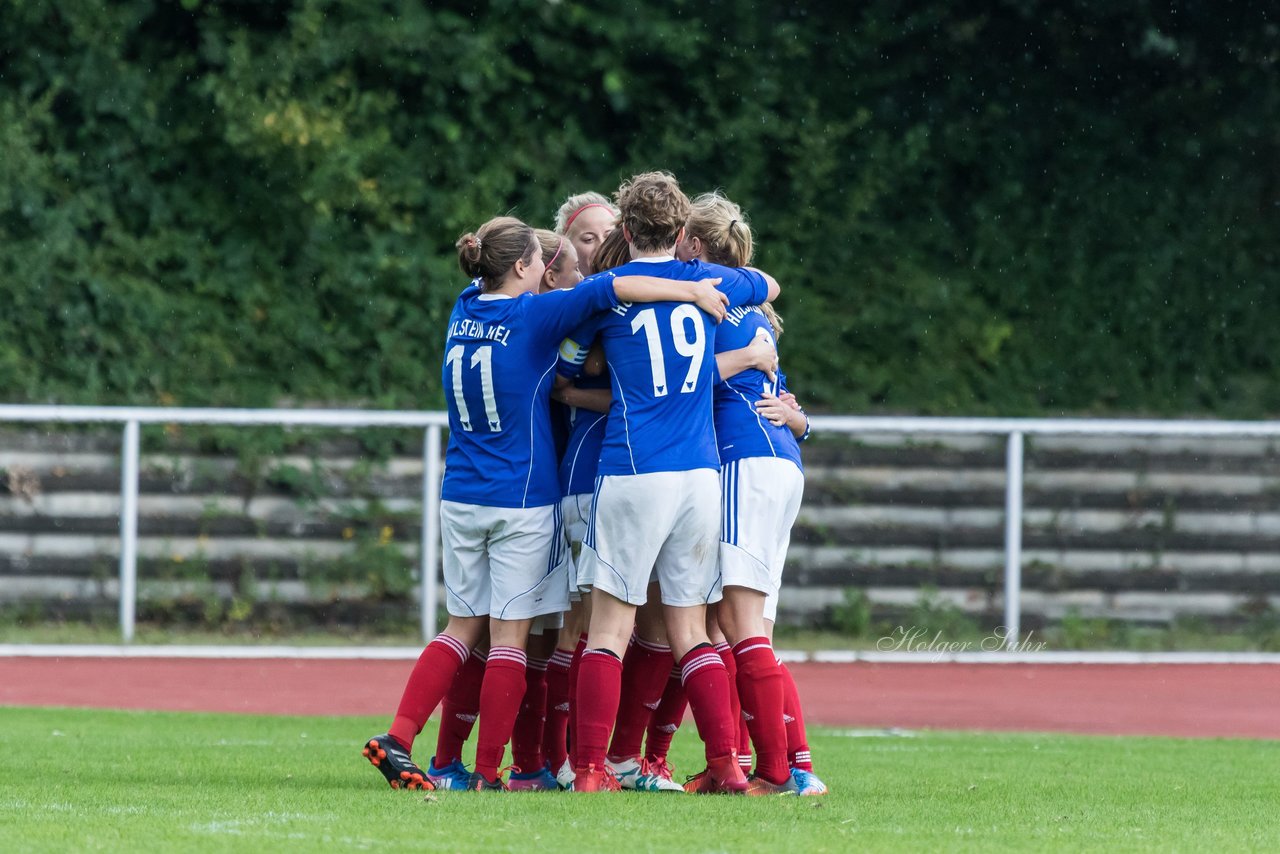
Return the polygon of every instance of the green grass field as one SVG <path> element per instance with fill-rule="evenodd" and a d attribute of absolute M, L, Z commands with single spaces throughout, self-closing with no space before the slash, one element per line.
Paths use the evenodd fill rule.
<path fill-rule="evenodd" d="M 359 755 L 360 742 L 386 725 L 377 718 L 265 717 L 43 709 L 0 709 L 0 850 L 288 850 L 400 848 L 425 851 L 800 852 L 867 850 L 1100 850 L 1223 851 L 1280 849 L 1280 742 L 935 733 L 882 737 L 832 730 L 817 730 L 812 745 L 819 771 L 834 791 L 824 798 L 754 799 L 625 793 L 620 795 L 423 793 L 393 792 Z M 693 734 L 681 731 L 673 758 L 682 772 L 700 770 Z M 423 741 L 423 760 L 434 742 Z"/>

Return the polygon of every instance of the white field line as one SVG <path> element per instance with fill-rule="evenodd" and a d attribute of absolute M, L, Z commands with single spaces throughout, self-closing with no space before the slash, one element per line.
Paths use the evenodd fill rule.
<path fill-rule="evenodd" d="M 1158 664 L 1247 664 L 1280 665 L 1280 653 L 1236 652 L 1020 651 L 1016 652 L 829 650 L 810 652 L 782 649 L 776 654 L 785 662 L 850 663 L 892 663 L 1051 664 L 1055 665 L 1088 664 L 1141 665 Z M 262 659 L 361 660 L 417 660 L 423 647 L 224 646 L 168 645 L 50 644 L 0 644 L 0 657 L 59 658 L 173 658 L 243 660 Z"/>

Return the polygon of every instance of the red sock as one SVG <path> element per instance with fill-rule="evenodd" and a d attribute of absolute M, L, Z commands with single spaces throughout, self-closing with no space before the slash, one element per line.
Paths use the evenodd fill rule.
<path fill-rule="evenodd" d="M 542 744 L 547 692 L 546 673 L 547 659 L 529 659 L 525 673 L 525 691 L 512 732 L 512 761 L 515 767 L 527 774 L 543 767 Z"/>
<path fill-rule="evenodd" d="M 494 646 L 490 650 L 481 692 L 480 721 L 475 770 L 489 781 L 497 780 L 506 744 L 510 740 L 514 724 L 525 690 L 526 653 L 518 647 Z"/>
<path fill-rule="evenodd" d="M 444 700 L 438 737 L 433 763 L 438 770 L 455 761 L 461 761 L 463 745 L 470 736 L 479 712 L 481 687 L 486 664 L 486 655 L 473 649 L 466 662 L 460 667 Z"/>
<path fill-rule="evenodd" d="M 784 721 L 786 729 L 788 757 L 791 766 L 811 773 L 813 769 L 802 709 L 797 688 L 789 669 L 779 660 L 779 664 L 784 694 Z"/>
<path fill-rule="evenodd" d="M 751 742 L 756 746 L 756 774 L 767 781 L 776 784 L 785 783 L 789 775 L 786 727 L 783 719 L 784 697 L 781 670 L 767 637 L 760 636 L 746 639 L 738 643 L 733 650 L 738 666 L 737 680 L 744 718 L 750 733 Z"/>
<path fill-rule="evenodd" d="M 568 744 L 568 754 L 573 767 L 577 767 L 576 755 L 577 725 L 577 693 L 578 677 L 582 657 L 585 652 L 587 641 L 587 636 L 584 632 L 579 638 L 570 665 L 568 678 L 569 692 Z"/>
<path fill-rule="evenodd" d="M 699 734 L 704 741 L 707 760 L 727 756 L 736 751 L 737 735 L 734 716 L 730 707 L 728 674 L 722 660 L 712 647 L 701 645 L 688 652 L 681 662 L 682 678 Z"/>
<path fill-rule="evenodd" d="M 394 719 L 388 734 L 402 745 L 406 751 L 411 751 L 414 739 L 424 726 L 428 718 L 448 690 L 458 669 L 468 656 L 469 650 L 461 641 L 441 633 L 427 645 L 411 672 Z"/>
<path fill-rule="evenodd" d="M 660 703 L 667 678 L 674 662 L 669 646 L 650 642 L 635 636 L 623 660 L 623 679 L 618 713 L 612 740 L 609 749 L 609 757 L 616 761 L 640 756 L 642 749 L 642 740 L 653 713 Z"/>
<path fill-rule="evenodd" d="M 681 678 L 681 668 L 673 667 L 668 677 L 662 698 L 650 721 L 646 737 L 645 756 L 649 760 L 665 759 L 669 751 L 672 738 L 683 720 L 687 706 L 687 697 Z"/>
<path fill-rule="evenodd" d="M 752 745 L 750 732 L 747 722 L 747 714 L 745 708 L 738 722 L 738 742 L 739 764 L 745 773 L 750 773 L 752 765 Z M 740 703 L 742 698 L 739 692 Z"/>
<path fill-rule="evenodd" d="M 572 661 L 572 651 L 557 649 L 548 663 L 546 674 L 546 705 L 543 741 L 543 753 L 553 772 L 557 772 L 567 759 L 567 730 L 570 706 L 569 681 L 569 667 Z"/>
<path fill-rule="evenodd" d="M 573 740 L 575 769 L 584 769 L 589 765 L 603 769 L 613 723 L 616 718 L 621 690 L 622 663 L 610 650 L 592 649 L 583 653 L 579 670 L 579 680 L 573 706 L 577 711 L 577 725 Z"/>
<path fill-rule="evenodd" d="M 726 669 L 728 676 L 731 712 L 735 728 L 735 750 L 741 745 L 741 733 L 744 728 L 743 723 L 740 700 L 737 690 L 737 664 L 731 648 L 726 642 L 721 642 L 714 645 L 715 652 L 719 655 Z"/>

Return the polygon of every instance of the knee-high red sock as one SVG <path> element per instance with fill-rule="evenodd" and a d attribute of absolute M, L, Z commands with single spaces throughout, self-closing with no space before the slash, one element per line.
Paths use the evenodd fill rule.
<path fill-rule="evenodd" d="M 738 722 L 738 741 L 739 763 L 745 773 L 749 773 L 752 766 L 752 742 L 745 708 Z M 742 701 L 740 692 L 738 700 Z"/>
<path fill-rule="evenodd" d="M 414 739 L 422 729 L 431 713 L 448 690 L 458 669 L 468 656 L 470 650 L 463 642 L 441 633 L 427 645 L 411 672 L 389 733 L 407 751 L 411 751 Z"/>
<path fill-rule="evenodd" d="M 491 782 L 497 779 L 506 745 L 511 737 L 513 727 L 525 690 L 526 653 L 518 647 L 494 646 L 490 650 L 481 692 L 480 721 L 475 770 Z"/>
<path fill-rule="evenodd" d="M 738 667 L 737 681 L 744 719 L 756 751 L 756 774 L 767 781 L 776 784 L 785 783 L 789 775 L 786 728 L 783 719 L 784 697 L 781 670 L 767 637 L 759 636 L 746 639 L 736 644 L 733 651 Z"/>
<path fill-rule="evenodd" d="M 723 661 L 713 648 L 703 645 L 688 652 L 681 661 L 682 678 L 699 734 L 703 741 L 708 761 L 736 753 L 737 734 L 729 694 L 729 677 Z"/>
<path fill-rule="evenodd" d="M 442 768 L 455 761 L 461 761 L 463 745 L 470 736 L 479 712 L 481 686 L 486 665 L 486 655 L 473 649 L 471 654 L 458 671 L 443 702 L 440 726 L 433 763 L 436 768 Z"/>
<path fill-rule="evenodd" d="M 589 649 L 582 655 L 577 690 L 572 707 L 577 709 L 577 726 L 573 736 L 575 769 L 582 770 L 593 764 L 596 768 L 603 768 L 611 730 L 617 714 L 622 678 L 622 662 L 612 651 L 600 649 Z"/>
<path fill-rule="evenodd" d="M 582 658 L 585 652 L 587 641 L 587 633 L 582 633 L 579 638 L 570 665 L 568 678 L 570 703 L 568 725 L 568 754 L 573 767 L 577 767 L 577 700 L 578 677 Z"/>
<path fill-rule="evenodd" d="M 674 661 L 669 646 L 650 642 L 635 636 L 623 660 L 623 675 L 619 707 L 608 758 L 618 761 L 640 756 L 644 734 L 654 711 L 660 703 L 665 684 Z"/>
<path fill-rule="evenodd" d="M 546 697 L 543 742 L 543 753 L 553 772 L 557 772 L 567 759 L 567 743 L 566 739 L 570 705 L 569 682 L 569 666 L 572 661 L 572 651 L 557 649 L 549 660 L 546 675 Z"/>
<path fill-rule="evenodd" d="M 735 750 L 740 748 L 744 726 L 741 714 L 741 706 L 737 688 L 737 664 L 731 648 L 727 642 L 715 643 L 714 648 L 724 664 L 728 675 L 731 711 L 735 728 Z M 745 761 L 750 762 L 749 750 Z M 744 757 L 740 753 L 739 758 L 740 764 Z"/>
<path fill-rule="evenodd" d="M 648 760 L 665 759 L 669 751 L 672 738 L 683 720 L 688 703 L 681 677 L 681 668 L 677 666 L 672 668 L 667 680 L 661 700 L 650 721 L 646 736 L 645 755 Z"/>
<path fill-rule="evenodd" d="M 543 767 L 542 744 L 547 692 L 546 673 L 547 659 L 529 659 L 525 673 L 525 692 L 514 725 L 511 739 L 513 765 L 527 774 Z"/>
<path fill-rule="evenodd" d="M 791 673 L 784 663 L 778 660 L 784 693 L 784 721 L 786 730 L 788 758 L 791 766 L 803 770 L 812 772 L 813 768 L 802 708 L 797 688 Z"/>

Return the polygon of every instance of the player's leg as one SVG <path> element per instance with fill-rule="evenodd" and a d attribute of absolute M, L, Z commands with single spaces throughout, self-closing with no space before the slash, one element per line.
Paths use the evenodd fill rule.
<path fill-rule="evenodd" d="M 528 641 L 528 665 L 526 669 L 525 691 L 512 732 L 512 761 L 514 768 L 507 785 L 514 790 L 541 790 L 558 788 L 553 774 L 548 769 L 542 752 L 547 702 L 547 671 L 551 658 L 554 654 L 562 621 L 559 614 L 541 616 L 536 619 Z"/>
<path fill-rule="evenodd" d="M 827 794 L 829 788 L 814 772 L 801 701 L 795 681 L 789 668 L 779 658 L 778 662 L 783 679 L 784 701 L 784 722 L 786 729 L 788 758 L 791 774 L 801 795 L 812 796 Z M 775 598 L 766 608 L 766 634 L 772 640 L 777 603 Z"/>
<path fill-rule="evenodd" d="M 707 607 L 706 625 L 708 638 L 724 663 L 729 676 L 731 713 L 735 722 L 737 737 L 738 760 L 745 773 L 749 773 L 751 769 L 751 754 L 750 739 L 742 714 L 742 708 L 737 685 L 738 667 L 731 646 L 720 626 L 718 616 L 722 603 L 717 603 Z"/>
<path fill-rule="evenodd" d="M 705 629 L 705 606 L 669 606 L 665 606 L 669 639 L 681 668 L 682 680 L 699 735 L 704 743 L 707 769 L 686 786 L 686 791 L 703 792 L 745 792 L 747 783 L 737 760 L 737 730 L 730 703 L 728 673 L 721 658 L 708 639 Z"/>
<path fill-rule="evenodd" d="M 470 784 L 473 789 L 500 788 L 499 770 L 525 692 L 528 631 L 534 619 L 544 613 L 556 613 L 567 607 L 567 546 L 560 530 L 559 506 L 531 508 L 495 508 L 495 523 L 488 542 L 491 571 L 491 645 L 481 693 L 481 707 L 475 769 Z"/>
<path fill-rule="evenodd" d="M 588 632 L 589 645 L 582 656 L 578 676 L 577 693 L 574 701 L 578 709 L 576 729 L 573 734 L 575 765 L 574 791 L 592 791 L 616 786 L 606 780 L 606 753 L 621 694 L 622 662 L 619 651 L 624 650 L 634 621 L 635 604 L 617 598 L 611 593 L 597 588 L 593 593 L 592 614 Z"/>
<path fill-rule="evenodd" d="M 483 638 L 472 650 L 468 659 L 459 670 L 443 701 L 435 753 L 427 770 L 429 779 L 437 789 L 465 789 L 471 773 L 462 761 L 463 746 L 471 734 L 479 715 L 480 691 L 486 665 L 489 645 L 487 625 Z"/>
<path fill-rule="evenodd" d="M 564 626 L 559 630 L 554 650 L 548 662 L 546 677 L 547 692 L 543 733 L 543 754 L 551 770 L 559 776 L 568 762 L 567 732 L 571 706 L 571 695 L 569 689 L 569 672 L 578 638 L 582 634 L 581 605 L 580 601 L 572 603 L 570 611 L 566 613 Z"/>
<path fill-rule="evenodd" d="M 674 777 L 674 769 L 668 761 L 668 755 L 672 739 L 684 718 L 688 703 L 681 677 L 681 669 L 674 665 L 666 682 L 661 700 L 650 721 L 645 740 L 645 762 L 651 773 L 669 780 Z"/>
<path fill-rule="evenodd" d="M 790 779 L 784 718 L 784 688 L 782 674 L 764 626 L 763 613 L 765 593 L 735 584 L 724 588 L 724 598 L 719 605 L 722 625 L 727 635 L 733 642 L 733 655 L 737 664 L 737 683 L 745 721 L 756 751 L 756 777 L 773 786 L 787 786 Z"/>
<path fill-rule="evenodd" d="M 593 582 L 587 649 L 582 655 L 573 702 L 577 721 L 572 733 L 575 770 L 574 791 L 594 791 L 617 788 L 617 782 L 606 769 L 605 761 L 611 730 L 616 719 L 621 691 L 622 659 L 632 632 L 636 608 L 645 602 L 651 567 L 676 520 L 677 506 L 661 498 L 671 492 L 665 473 L 628 476 L 605 476 L 598 479 L 590 527 L 584 540 L 582 566 Z"/>
<path fill-rule="evenodd" d="M 571 765 L 570 772 L 560 778 L 562 783 L 572 782 L 572 767 L 577 767 L 576 756 L 577 709 L 576 700 L 582 658 L 588 646 L 588 637 L 587 630 L 590 624 L 592 595 L 588 592 L 583 592 L 581 596 L 582 618 L 582 628 L 570 659 L 568 675 L 569 704 L 568 727 L 566 736 L 568 759 Z"/>
<path fill-rule="evenodd" d="M 646 791 L 682 791 L 681 787 L 663 776 L 649 774 L 641 755 L 643 736 L 654 711 L 660 703 L 665 683 L 674 663 L 670 648 L 667 644 L 658 584 L 650 584 L 647 594 L 648 601 L 637 610 L 635 630 L 623 660 L 623 679 L 618 713 L 608 755 L 608 765 L 624 788 Z"/>
<path fill-rule="evenodd" d="M 489 567 L 484 545 L 485 534 L 480 511 L 485 508 L 445 501 L 441 503 L 441 514 L 445 578 L 450 619 L 444 630 L 426 646 L 411 672 L 391 726 L 386 735 L 368 739 L 362 752 L 395 789 L 408 781 L 414 789 L 430 785 L 425 774 L 410 758 L 414 740 L 450 687 L 458 671 L 482 636 L 487 618 L 489 598 Z"/>
<path fill-rule="evenodd" d="M 669 644 L 682 672 L 682 678 L 697 728 L 705 747 L 708 769 L 685 786 L 687 791 L 744 793 L 748 784 L 737 762 L 737 728 L 731 712 L 728 672 L 706 633 L 706 604 L 720 599 L 717 547 L 719 528 L 719 480 L 715 470 L 701 469 L 676 474 L 676 481 L 668 486 L 666 496 L 680 496 L 680 500 L 669 502 L 679 508 L 679 520 L 659 553 L 656 566 L 661 587 Z"/>
<path fill-rule="evenodd" d="M 786 679 L 772 647 L 771 630 L 791 528 L 798 513 L 803 490 L 803 475 L 798 467 L 783 459 L 747 458 L 728 464 L 723 473 L 725 520 L 722 530 L 721 568 L 724 579 L 724 598 L 720 605 L 721 623 L 733 647 L 739 666 L 738 685 L 748 726 L 758 754 L 753 784 L 760 793 L 799 790 L 790 768 L 785 710 L 787 693 Z"/>
<path fill-rule="evenodd" d="M 543 742 L 543 753 L 562 788 L 572 783 L 572 764 L 569 759 L 568 735 L 572 713 L 572 689 L 571 670 L 575 673 L 575 653 L 580 643 L 585 650 L 586 618 L 589 606 L 589 596 L 584 596 L 580 568 L 581 547 L 590 515 L 591 498 L 589 494 L 565 496 L 561 503 L 563 521 L 570 548 L 571 569 L 569 590 L 570 608 L 565 614 L 554 651 L 549 661 L 547 672 L 547 698 Z"/>

